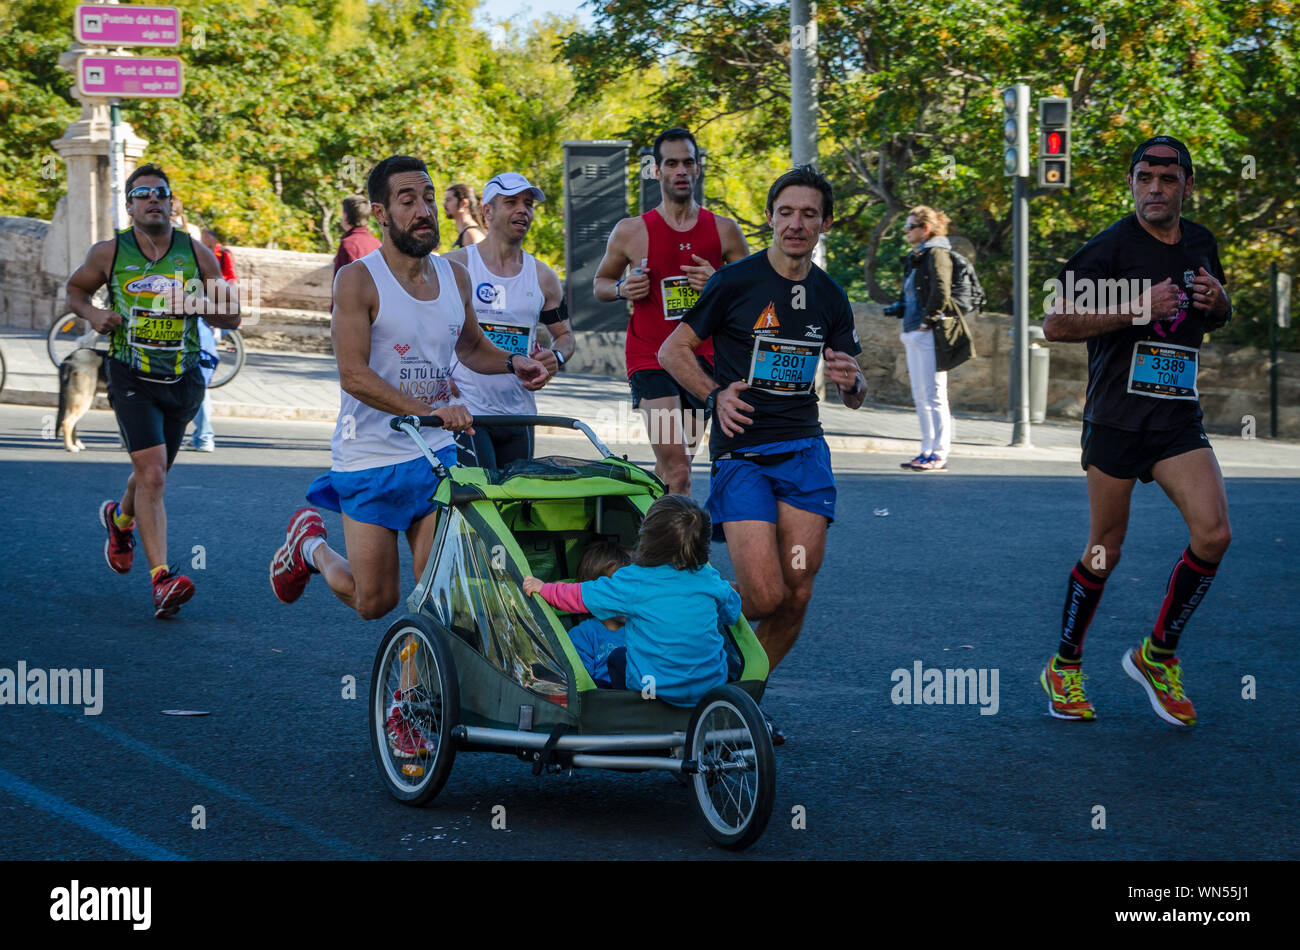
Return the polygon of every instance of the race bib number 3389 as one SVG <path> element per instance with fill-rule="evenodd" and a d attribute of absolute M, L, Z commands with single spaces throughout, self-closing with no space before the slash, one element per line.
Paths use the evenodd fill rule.
<path fill-rule="evenodd" d="M 1150 341 L 1140 341 L 1135 344 L 1127 392 L 1156 398 L 1194 400 L 1198 398 L 1197 383 L 1198 353 L 1196 349 L 1169 344 L 1163 344 Z"/>

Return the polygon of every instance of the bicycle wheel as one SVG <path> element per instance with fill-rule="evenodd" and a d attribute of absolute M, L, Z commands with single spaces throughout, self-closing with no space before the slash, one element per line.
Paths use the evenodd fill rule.
<path fill-rule="evenodd" d="M 208 385 L 209 389 L 218 388 L 230 382 L 241 370 L 245 360 L 245 351 L 243 339 L 238 330 L 219 330 L 220 336 L 217 340 L 217 347 L 219 362 Z"/>
<path fill-rule="evenodd" d="M 459 722 L 459 690 L 453 658 L 443 639 L 446 633 L 422 616 L 409 616 L 394 623 L 384 636 L 372 671 L 369 712 L 372 751 L 385 787 L 397 800 L 412 806 L 422 806 L 432 800 L 444 785 L 450 773 L 456 750 L 450 734 Z"/>
<path fill-rule="evenodd" d="M 75 350 L 81 348 L 95 348 L 103 338 L 86 321 L 72 313 L 68 313 L 57 319 L 50 328 L 47 335 L 47 352 L 53 364 L 57 367 Z"/>

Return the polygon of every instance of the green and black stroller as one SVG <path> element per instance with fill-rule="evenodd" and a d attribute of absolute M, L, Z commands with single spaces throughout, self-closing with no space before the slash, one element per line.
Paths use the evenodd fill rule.
<path fill-rule="evenodd" d="M 573 620 L 521 588 L 526 573 L 547 581 L 572 580 L 587 544 L 603 539 L 634 546 L 643 514 L 666 489 L 658 479 L 623 458 L 615 458 L 588 426 L 574 419 L 551 416 L 476 417 L 475 426 L 526 425 L 579 429 L 602 455 L 596 461 L 556 456 L 514 462 L 500 471 L 461 466 L 452 467 L 433 497 L 442 506 L 428 564 L 406 603 L 406 615 L 386 631 L 372 673 L 369 710 L 371 743 L 382 780 L 393 796 L 410 806 L 428 804 L 446 783 L 457 753 L 487 751 L 510 753 L 530 763 L 534 774 L 577 768 L 671 771 L 686 785 L 713 841 L 740 850 L 758 839 L 770 818 L 775 788 L 775 763 L 770 733 L 759 707 L 768 671 L 767 656 L 744 618 L 725 630 L 731 682 L 709 692 L 694 708 L 682 708 L 634 691 L 597 688 L 566 633 Z M 392 427 L 409 433 L 435 468 L 441 465 L 420 436 L 419 427 L 440 424 L 436 416 L 393 418 Z"/>

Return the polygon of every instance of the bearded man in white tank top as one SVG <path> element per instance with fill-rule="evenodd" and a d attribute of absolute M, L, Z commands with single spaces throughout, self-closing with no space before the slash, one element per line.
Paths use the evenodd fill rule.
<path fill-rule="evenodd" d="M 549 377 L 560 371 L 573 352 L 575 342 L 559 280 L 553 270 L 521 248 L 534 219 L 534 202 L 546 200 L 543 191 L 518 173 L 508 172 L 493 177 L 483 188 L 483 205 L 487 234 L 483 241 L 448 253 L 444 259 L 466 265 L 472 286 L 471 300 L 480 328 L 501 349 L 534 358 L 546 368 Z M 465 405 L 473 415 L 535 415 L 537 405 L 532 392 L 516 377 L 480 374 L 457 360 L 453 368 L 453 380 Z M 514 460 L 531 458 L 533 446 L 532 427 L 492 427 L 455 435 L 464 464 L 501 469 Z M 550 338 L 546 347 L 538 339 L 539 323 Z"/>
<path fill-rule="evenodd" d="M 325 524 L 314 508 L 301 508 L 290 521 L 285 542 L 275 553 L 269 570 L 275 596 L 287 604 L 301 596 L 311 573 L 320 573 L 336 596 L 366 619 L 382 618 L 400 601 L 398 531 L 406 533 L 417 580 L 428 561 L 437 514 L 430 500 L 440 478 L 406 433 L 392 430 L 389 419 L 396 415 L 438 415 L 444 427 L 421 429 L 421 435 L 445 467 L 456 463 L 452 432 L 472 431 L 472 415 L 464 405 L 452 405 L 451 371 L 454 360 L 485 376 L 514 375 L 526 390 L 539 389 L 550 376 L 540 361 L 499 350 L 481 331 L 471 305 L 469 274 L 463 266 L 431 254 L 438 243 L 438 196 L 423 160 L 395 155 L 377 164 L 367 180 L 373 216 L 384 228 L 382 247 L 337 271 L 331 333 L 342 387 L 339 417 L 331 443 L 332 470 L 314 480 L 306 496 L 313 503 L 342 513 L 347 558 L 325 544 Z"/>

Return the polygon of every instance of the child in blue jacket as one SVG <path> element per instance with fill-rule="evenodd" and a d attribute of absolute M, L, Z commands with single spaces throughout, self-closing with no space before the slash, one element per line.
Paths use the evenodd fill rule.
<path fill-rule="evenodd" d="M 618 686 L 617 670 L 626 661 L 622 685 L 678 706 L 692 706 L 711 689 L 727 683 L 727 658 L 720 626 L 729 626 L 741 616 L 741 597 L 708 563 L 711 523 L 708 513 L 686 496 L 666 495 L 653 504 L 643 519 L 632 564 L 604 577 L 582 583 L 544 583 L 532 576 L 525 578 L 524 589 L 529 595 L 537 593 L 553 606 L 563 610 L 589 612 L 599 619 L 625 618 L 626 653 L 616 650 L 607 657 L 612 681 Z"/>

